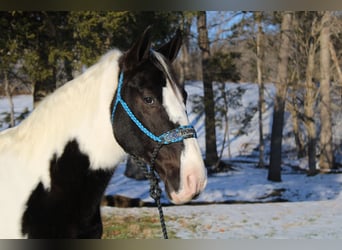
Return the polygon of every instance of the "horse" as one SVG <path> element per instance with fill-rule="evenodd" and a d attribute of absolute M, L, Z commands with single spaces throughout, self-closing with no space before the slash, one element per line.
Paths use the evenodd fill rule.
<path fill-rule="evenodd" d="M 207 175 L 197 140 L 186 113 L 186 94 L 183 84 L 178 82 L 172 63 L 177 56 L 181 45 L 182 35 L 179 31 L 167 42 L 154 51 L 151 46 L 151 28 L 147 28 L 126 52 L 113 48 L 79 76 L 68 82 L 43 99 L 27 118 L 17 126 L 0 132 L 0 238 L 101 238 L 103 231 L 100 210 L 100 203 L 106 187 L 117 165 L 124 159 L 127 154 L 131 154 L 149 164 L 156 144 L 163 144 L 155 160 L 155 170 L 165 185 L 165 189 L 169 199 L 175 204 L 186 203 L 200 194 L 206 186 Z"/>

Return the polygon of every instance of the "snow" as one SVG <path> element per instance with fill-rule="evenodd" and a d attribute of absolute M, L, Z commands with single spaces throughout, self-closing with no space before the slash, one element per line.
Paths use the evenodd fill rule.
<path fill-rule="evenodd" d="M 334 174 L 317 175 L 313 177 L 308 177 L 304 174 L 282 173 L 282 182 L 278 183 L 267 181 L 267 169 L 256 169 L 253 165 L 243 164 L 236 170 L 225 174 L 219 174 L 209 177 L 206 189 L 194 202 L 254 202 L 254 204 L 225 204 L 168 206 L 164 207 L 164 215 L 179 218 L 175 221 L 166 221 L 168 230 L 176 232 L 176 237 L 186 239 L 338 239 L 342 237 L 342 197 L 340 193 L 342 185 L 342 174 Z M 107 194 L 118 194 L 134 198 L 140 198 L 146 201 L 153 201 L 148 195 L 149 187 L 148 181 L 137 181 L 127 178 L 123 174 L 126 164 L 121 164 L 116 171 L 107 189 Z M 143 213 L 158 217 L 157 208 L 121 208 L 103 207 L 102 211 L 105 216 L 136 215 Z M 271 195 L 274 190 L 284 190 L 278 198 L 290 201 L 266 203 L 275 198 Z M 186 219 L 195 229 L 191 230 L 183 225 L 182 219 Z M 162 203 L 168 203 L 167 197 L 163 196 Z"/>
<path fill-rule="evenodd" d="M 209 177 L 207 186 L 204 192 L 193 202 L 267 202 L 273 200 L 272 192 L 275 190 L 284 190 L 279 197 L 284 200 L 295 202 L 333 200 L 339 198 L 342 185 L 342 174 L 336 174 L 317 175 L 312 177 L 308 177 L 304 174 L 295 174 L 291 172 L 282 174 L 282 182 L 276 183 L 267 180 L 267 169 L 255 169 L 255 165 L 238 163 L 242 166 L 235 167 L 236 170 L 225 173 L 216 174 Z M 121 163 L 118 167 L 115 172 L 112 179 L 107 187 L 106 194 L 111 195 L 117 194 L 133 198 L 141 198 L 142 200 L 152 202 L 153 200 L 149 196 L 149 185 L 148 181 L 138 181 L 125 177 L 123 173 L 125 169 L 125 163 Z M 169 203 L 163 191 L 162 203 Z"/>
<path fill-rule="evenodd" d="M 18 95 L 13 97 L 14 107 L 15 117 L 19 117 L 21 113 L 25 112 L 27 110 L 31 111 L 33 106 L 33 100 L 32 96 L 24 95 Z M 5 129 L 8 128 L 8 124 L 5 121 L 6 116 L 8 116 L 10 112 L 9 103 L 8 99 L 0 96 L 0 131 Z"/>
<path fill-rule="evenodd" d="M 166 221 L 167 229 L 177 232 L 176 237 L 184 239 L 337 239 L 341 238 L 342 232 L 341 226 L 342 218 L 341 211 L 342 207 L 340 201 L 336 200 L 332 201 L 306 202 L 280 203 L 257 204 L 249 205 L 211 205 L 191 206 L 163 207 L 164 215 L 179 218 L 175 220 Z M 104 207 L 102 212 L 109 216 L 125 215 L 129 214 L 138 216 L 141 213 L 158 216 L 156 208 L 114 208 Z M 193 230 L 190 230 L 191 227 L 183 227 L 182 224 L 185 218 L 188 224 L 192 225 Z"/>
<path fill-rule="evenodd" d="M 257 105 L 257 89 L 255 84 L 242 84 L 246 91 L 241 101 L 242 106 L 229 110 L 230 123 L 230 136 L 231 158 L 228 157 L 227 145 L 225 145 L 223 159 L 232 165 L 235 170 L 209 176 L 206 189 L 193 203 L 209 202 L 229 204 L 194 205 L 168 206 L 164 207 L 164 215 L 179 219 L 166 221 L 168 229 L 177 232 L 176 237 L 190 239 L 304 239 L 337 239 L 342 238 L 342 197 L 341 193 L 342 181 L 342 174 L 321 174 L 311 177 L 306 176 L 303 170 L 308 167 L 305 159 L 298 160 L 292 152 L 294 147 L 294 139 L 291 135 L 291 118 L 287 114 L 284 135 L 290 134 L 284 138 L 283 147 L 285 152 L 282 171 L 282 182 L 276 183 L 267 180 L 267 169 L 256 169 L 258 159 L 257 148 L 259 139 L 258 128 L 257 111 L 252 117 L 246 129 L 246 133 L 239 136 L 233 133 L 241 129 L 241 123 L 238 119 L 246 109 Z M 148 181 L 138 181 L 124 177 L 125 162 L 121 162 L 117 168 L 106 190 L 106 195 L 112 195 L 117 194 L 153 202 L 149 195 L 149 186 Z M 152 207 L 134 208 L 122 208 L 102 207 L 103 216 L 134 215 L 145 213 L 158 216 L 158 210 Z M 192 113 L 192 103 L 188 103 L 189 116 L 197 131 L 202 153 L 204 153 L 204 115 Z M 264 125 L 265 137 L 268 138 L 271 129 L 273 85 L 269 84 L 267 88 L 267 94 L 266 112 L 264 116 Z M 16 96 L 14 101 L 17 114 L 28 108 L 32 110 L 32 98 L 28 96 Z M 4 112 L 8 112 L 8 101 L 4 98 L 0 98 L 0 130 L 6 128 L 6 124 L 1 122 L 5 116 Z M 192 82 L 187 85 L 189 96 L 202 95 L 201 82 Z M 217 127 L 218 149 L 222 146 L 223 129 Z M 336 138 L 341 141 L 342 135 L 341 126 L 335 126 Z M 163 191 L 162 203 L 170 204 Z M 184 220 L 193 226 L 191 230 L 183 224 Z M 227 84 L 227 88 L 237 88 L 237 84 Z M 266 151 L 269 150 L 269 139 L 266 143 Z M 334 124 L 341 124 L 338 119 Z"/>

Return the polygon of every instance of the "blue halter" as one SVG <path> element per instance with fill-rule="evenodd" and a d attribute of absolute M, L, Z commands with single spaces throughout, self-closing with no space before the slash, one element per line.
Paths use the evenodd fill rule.
<path fill-rule="evenodd" d="M 118 105 L 120 103 L 123 108 L 132 121 L 133 121 L 142 132 L 154 141 L 159 143 L 165 145 L 182 141 L 188 138 L 196 138 L 197 136 L 194 127 L 190 125 L 180 126 L 179 127 L 166 132 L 159 136 L 155 135 L 142 124 L 133 113 L 121 96 L 121 91 L 123 83 L 123 72 L 121 72 L 119 78 L 116 99 L 113 108 L 111 118 L 112 123 L 114 123 L 114 115 Z"/>

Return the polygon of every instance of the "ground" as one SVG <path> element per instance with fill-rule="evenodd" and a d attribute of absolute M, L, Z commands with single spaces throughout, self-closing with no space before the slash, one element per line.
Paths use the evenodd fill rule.
<path fill-rule="evenodd" d="M 340 193 L 342 185 L 342 174 L 322 174 L 312 177 L 308 177 L 302 173 L 289 172 L 283 175 L 283 183 L 274 183 L 267 181 L 265 177 L 267 173 L 267 169 L 258 169 L 250 165 L 243 164 L 235 171 L 209 177 L 207 188 L 193 204 L 210 203 L 209 205 L 191 205 L 173 206 L 168 202 L 167 197 L 163 196 L 164 212 L 169 238 L 182 239 L 338 239 L 342 238 L 342 197 Z M 103 206 L 102 212 L 105 228 L 104 238 L 162 238 L 157 207 L 145 207 L 123 208 Z M 148 181 L 136 181 L 123 176 L 124 164 L 121 164 L 112 179 L 107 189 L 107 194 L 116 194 L 134 197 L 139 197 L 146 202 L 154 202 L 148 195 Z"/>
<path fill-rule="evenodd" d="M 341 201 L 304 202 L 233 205 L 176 206 L 164 208 L 169 238 L 178 239 L 340 239 L 342 236 L 342 230 L 341 226 L 342 220 L 342 206 Z M 150 238 L 155 239 L 162 238 L 158 217 L 158 212 L 156 208 L 121 208 L 103 207 L 102 211 L 105 224 L 105 231 L 104 238 L 132 238 L 137 239 L 141 238 L 146 239 Z"/>

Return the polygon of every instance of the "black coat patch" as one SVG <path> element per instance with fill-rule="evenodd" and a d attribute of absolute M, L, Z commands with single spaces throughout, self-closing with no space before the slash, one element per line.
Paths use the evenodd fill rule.
<path fill-rule="evenodd" d="M 27 234 L 29 238 L 100 238 L 102 234 L 102 225 L 99 206 L 106 187 L 113 173 L 113 170 L 91 170 L 88 156 L 80 152 L 78 144 L 76 140 L 72 140 L 66 145 L 63 153 L 59 159 L 55 155 L 50 162 L 50 170 L 51 186 L 50 190 L 46 189 L 42 183 L 40 182 L 32 193 L 27 202 L 27 208 L 23 215 L 22 224 L 22 233 Z"/>

